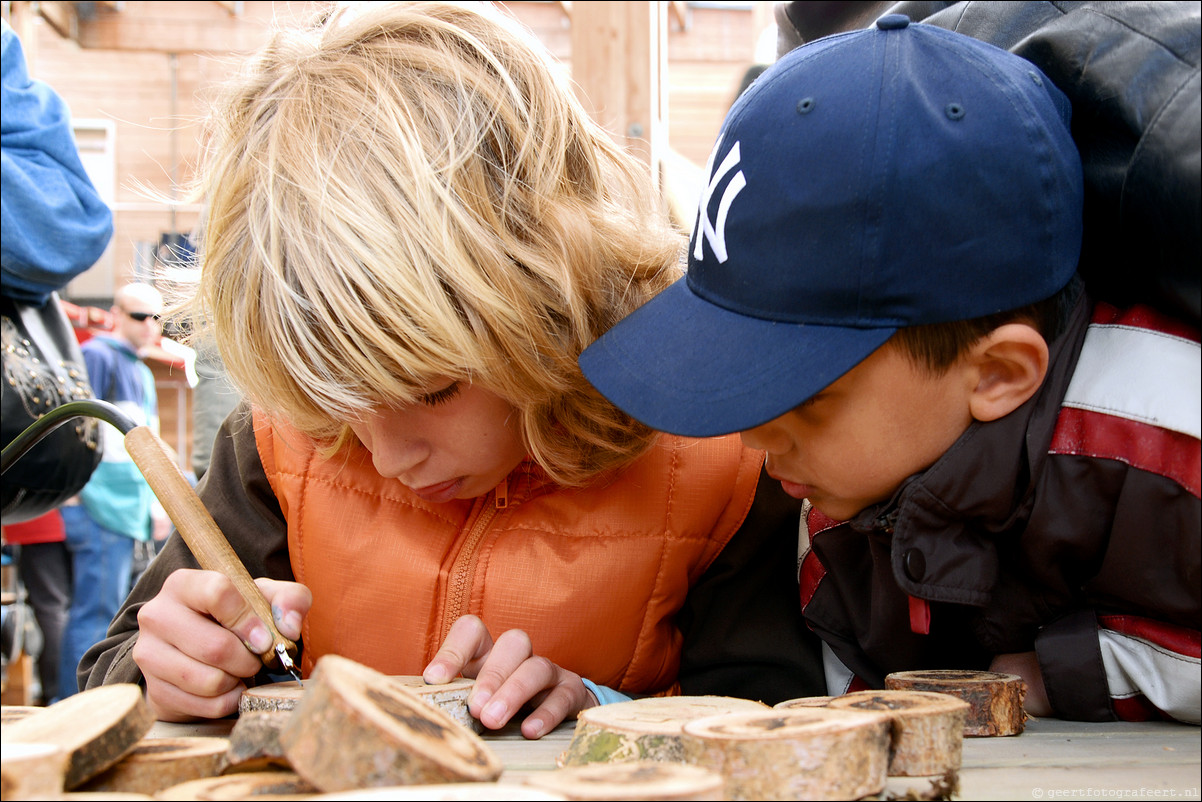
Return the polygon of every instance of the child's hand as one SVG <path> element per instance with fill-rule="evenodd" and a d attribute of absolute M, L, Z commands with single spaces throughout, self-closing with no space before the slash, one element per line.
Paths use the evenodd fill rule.
<path fill-rule="evenodd" d="M 468 615 L 455 621 L 438 653 L 426 668 L 422 676 L 427 683 L 438 684 L 447 682 L 459 674 L 477 680 L 468 698 L 468 711 L 490 729 L 502 728 L 521 707 L 529 702 L 537 708 L 522 722 L 521 731 L 526 738 L 539 739 L 569 716 L 598 703 L 577 675 L 558 666 L 545 658 L 534 655 L 529 637 L 522 630 L 510 630 L 501 634 L 494 643 L 486 627 L 478 617 Z"/>
<path fill-rule="evenodd" d="M 143 605 L 138 614 L 139 634 L 131 654 L 145 677 L 147 701 L 159 721 L 184 721 L 199 718 L 221 718 L 236 711 L 246 677 L 253 676 L 264 666 L 258 654 L 270 647 L 271 636 L 228 579 L 218 572 L 180 569 L 170 574 L 157 595 Z M 311 592 L 303 585 L 260 578 L 256 582 L 277 615 L 276 626 L 284 636 L 294 640 L 300 637 L 300 621 L 313 602 Z M 244 643 L 255 646 L 253 654 Z"/>

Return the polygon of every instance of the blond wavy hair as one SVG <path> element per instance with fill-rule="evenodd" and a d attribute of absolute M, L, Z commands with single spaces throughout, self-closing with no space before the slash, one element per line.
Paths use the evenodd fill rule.
<path fill-rule="evenodd" d="M 257 406 L 335 449 L 350 436 L 344 421 L 381 403 L 414 404 L 440 378 L 469 382 L 495 393 L 516 407 L 528 452 L 555 481 L 575 486 L 634 458 L 649 446 L 654 434 L 612 406 L 583 379 L 576 358 L 590 342 L 678 277 L 677 256 L 683 242 L 654 191 L 647 169 L 616 145 L 582 108 L 540 45 L 513 21 L 484 4 L 382 3 L 332 11 L 305 27 L 280 31 L 225 91 L 212 113 L 197 193 L 207 206 L 200 247 L 201 274 L 191 310 L 214 334 L 229 375 Z"/>

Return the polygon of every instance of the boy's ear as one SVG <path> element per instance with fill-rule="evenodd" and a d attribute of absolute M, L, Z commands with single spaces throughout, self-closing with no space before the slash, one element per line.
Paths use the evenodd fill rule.
<path fill-rule="evenodd" d="M 1049 359 L 1048 346 L 1041 334 L 1032 326 L 1020 323 L 1011 323 L 1000 326 L 974 345 L 969 356 L 975 383 L 970 395 L 970 412 L 975 420 L 986 422 L 1003 418 L 1027 401 L 1041 386 L 1047 370 Z"/>

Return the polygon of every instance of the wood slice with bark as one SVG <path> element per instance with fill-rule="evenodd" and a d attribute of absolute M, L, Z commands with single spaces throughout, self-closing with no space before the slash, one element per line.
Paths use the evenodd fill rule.
<path fill-rule="evenodd" d="M 318 789 L 294 772 L 281 772 L 271 771 L 242 773 L 194 780 L 172 786 L 156 794 L 154 798 L 160 800 L 307 800 L 318 794 Z"/>
<path fill-rule="evenodd" d="M 563 768 L 547 772 L 536 772 L 525 778 L 527 784 L 560 794 L 565 798 L 573 800 L 611 800 L 615 802 L 626 800 L 724 800 L 724 779 L 722 775 L 700 766 L 654 761 L 635 761 L 617 764 L 599 763 Z"/>
<path fill-rule="evenodd" d="M 1024 704 L 1026 692 L 1026 683 L 1018 675 L 983 671 L 961 670 L 924 670 L 891 673 L 885 677 L 886 689 L 936 692 L 952 695 L 970 704 L 964 728 L 964 736 L 1005 736 L 1022 734 L 1025 724 Z"/>
<path fill-rule="evenodd" d="M 891 717 L 892 754 L 888 770 L 889 776 L 919 776 L 942 775 L 959 770 L 962 756 L 963 733 L 969 705 L 961 699 L 946 694 L 920 691 L 881 690 L 855 692 L 832 698 L 826 706 L 835 709 L 878 711 Z"/>
<path fill-rule="evenodd" d="M 684 724 L 684 732 L 704 745 L 694 763 L 725 775 L 725 795 L 730 800 L 855 799 L 880 792 L 885 787 L 890 745 L 890 717 L 882 713 L 815 708 L 771 709 L 756 713 L 736 713 L 701 719 Z"/>
<path fill-rule="evenodd" d="M 4 800 L 38 800 L 59 798 L 63 791 L 68 755 L 60 745 L 51 743 L 5 743 L 0 753 L 0 797 Z"/>
<path fill-rule="evenodd" d="M 467 712 L 467 698 L 474 685 L 474 679 L 460 677 L 440 685 L 426 684 L 421 676 L 398 675 L 391 678 L 429 703 L 441 709 L 464 726 L 478 733 L 483 731 L 483 726 Z M 248 688 L 239 699 L 239 714 L 266 711 L 292 711 L 304 694 L 304 687 L 293 680 Z"/>
<path fill-rule="evenodd" d="M 753 712 L 769 710 L 768 706 L 756 701 L 720 696 L 677 696 L 673 697 L 650 697 L 589 708 L 579 713 L 574 734 L 569 746 L 556 760 L 559 767 L 579 766 L 599 762 L 628 762 L 646 760 L 666 762 L 691 762 L 691 758 L 701 745 L 683 733 L 684 724 L 695 719 L 738 711 Z"/>
<path fill-rule="evenodd" d="M 280 734 L 280 741 L 293 768 L 315 786 L 325 792 L 378 786 L 491 781 L 500 776 L 504 766 L 483 740 L 445 713 L 382 673 L 338 655 L 324 655 L 318 661 L 303 697 Z"/>
<path fill-rule="evenodd" d="M 107 769 L 134 749 L 153 724 L 154 717 L 143 698 L 141 688 L 133 684 L 114 684 L 94 688 L 75 694 L 0 729 L 0 738 L 6 749 L 9 743 L 51 743 L 59 745 L 69 754 L 64 783 L 65 789 L 71 790 Z"/>
<path fill-rule="evenodd" d="M 131 752 L 110 768 L 80 786 L 78 790 L 97 792 L 126 792 L 152 795 L 168 787 L 192 780 L 219 775 L 225 763 L 228 744 L 227 738 L 202 736 L 184 736 L 180 737 L 144 738 Z"/>
<path fill-rule="evenodd" d="M 477 733 L 483 733 L 484 726 L 468 712 L 468 697 L 475 683 L 474 679 L 459 677 L 444 684 L 434 685 L 426 683 L 421 676 L 395 676 L 391 678 L 427 702 L 442 710 L 463 726 Z"/>
<path fill-rule="evenodd" d="M 242 694 L 239 700 L 239 715 L 255 712 L 289 712 L 295 709 L 303 695 L 305 688 L 303 684 L 299 685 L 295 680 L 273 683 L 247 688 Z"/>
<path fill-rule="evenodd" d="M 273 711 L 259 710 L 241 714 L 230 732 L 223 774 L 230 774 L 236 772 L 293 770 L 279 738 L 280 732 L 291 717 L 292 711 Z"/>

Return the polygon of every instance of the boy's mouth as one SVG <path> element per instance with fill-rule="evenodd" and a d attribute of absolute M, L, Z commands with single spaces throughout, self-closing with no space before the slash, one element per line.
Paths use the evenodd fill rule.
<path fill-rule="evenodd" d="M 770 477 L 780 482 L 782 488 L 786 494 L 794 498 L 801 499 L 806 498 L 811 494 L 813 490 L 812 486 L 802 483 L 793 482 L 777 476 L 769 469 L 768 473 Z"/>

